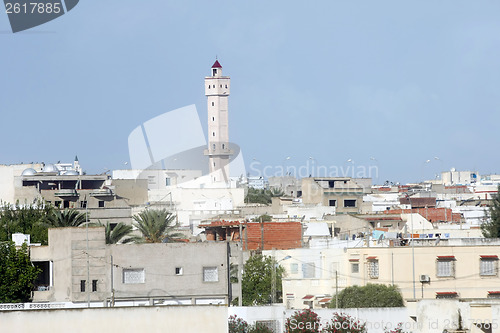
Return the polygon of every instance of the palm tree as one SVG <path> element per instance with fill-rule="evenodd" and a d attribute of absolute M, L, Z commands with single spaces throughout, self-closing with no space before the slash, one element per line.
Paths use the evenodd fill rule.
<path fill-rule="evenodd" d="M 147 209 L 132 217 L 137 222 L 133 224 L 140 230 L 144 237 L 146 242 L 150 243 L 171 242 L 175 242 L 184 235 L 173 231 L 178 226 L 175 222 L 176 216 L 165 209 Z"/>
<path fill-rule="evenodd" d="M 81 213 L 74 209 L 64 209 L 63 211 L 59 210 L 55 210 L 52 214 L 48 216 L 48 224 L 52 227 L 77 227 L 83 224 L 87 221 L 87 217 L 85 213 Z"/>
<path fill-rule="evenodd" d="M 105 225 L 100 221 L 94 225 L 105 227 L 105 236 L 106 244 L 118 244 L 137 243 L 142 241 L 142 237 L 136 236 L 129 236 L 133 231 L 132 225 L 128 225 L 122 222 L 116 224 L 113 229 L 108 221 Z"/>

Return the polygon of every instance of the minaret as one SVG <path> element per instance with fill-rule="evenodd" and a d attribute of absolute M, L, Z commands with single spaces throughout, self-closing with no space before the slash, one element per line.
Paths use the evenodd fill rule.
<path fill-rule="evenodd" d="M 229 182 L 229 158 L 233 153 L 229 148 L 228 119 L 228 98 L 230 91 L 230 78 L 227 76 L 222 76 L 222 67 L 217 59 L 211 69 L 211 76 L 205 77 L 205 93 L 207 97 L 208 113 L 208 148 L 204 153 L 209 156 L 209 170 L 213 182 Z"/>

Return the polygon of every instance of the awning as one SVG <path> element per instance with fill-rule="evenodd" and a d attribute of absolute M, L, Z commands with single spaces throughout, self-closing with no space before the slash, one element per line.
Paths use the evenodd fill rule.
<path fill-rule="evenodd" d="M 314 295 L 307 295 L 302 298 L 304 300 L 310 300 L 314 298 Z"/>

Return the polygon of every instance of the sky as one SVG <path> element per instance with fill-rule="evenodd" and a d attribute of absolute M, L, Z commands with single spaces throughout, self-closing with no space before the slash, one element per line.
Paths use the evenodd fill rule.
<path fill-rule="evenodd" d="M 27 162 L 71 162 L 76 154 L 87 173 L 100 173 L 107 170 L 127 168 L 129 164 L 128 135 L 139 125 L 168 111 L 195 104 L 206 134 L 207 112 L 204 82 L 216 57 L 223 66 L 223 74 L 231 76 L 231 95 L 229 99 L 230 140 L 241 147 L 249 172 L 255 174 L 265 166 L 279 173 L 279 167 L 293 168 L 321 166 L 324 170 L 362 173 L 371 169 L 374 183 L 415 181 L 434 178 L 442 170 L 475 170 L 481 174 L 500 173 L 500 158 L 496 146 L 499 142 L 500 104 L 500 1 L 461 1 L 457 0 L 363 1 L 178 1 L 82 0 L 73 10 L 52 21 L 24 32 L 12 34 L 6 13 L 0 13 L 0 111 L 3 117 L 0 123 L 0 165 Z"/>

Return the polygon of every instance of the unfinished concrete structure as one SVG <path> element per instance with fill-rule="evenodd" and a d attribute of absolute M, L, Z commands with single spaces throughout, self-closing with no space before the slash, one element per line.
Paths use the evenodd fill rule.
<path fill-rule="evenodd" d="M 31 261 L 43 270 L 37 282 L 37 287 L 33 294 L 33 302 L 97 302 L 109 304 L 135 304 L 142 301 L 148 304 L 227 304 L 229 295 L 228 280 L 228 247 L 226 243 L 184 243 L 120 244 L 106 245 L 103 227 L 65 228 L 49 229 L 49 246 L 31 247 Z"/>

